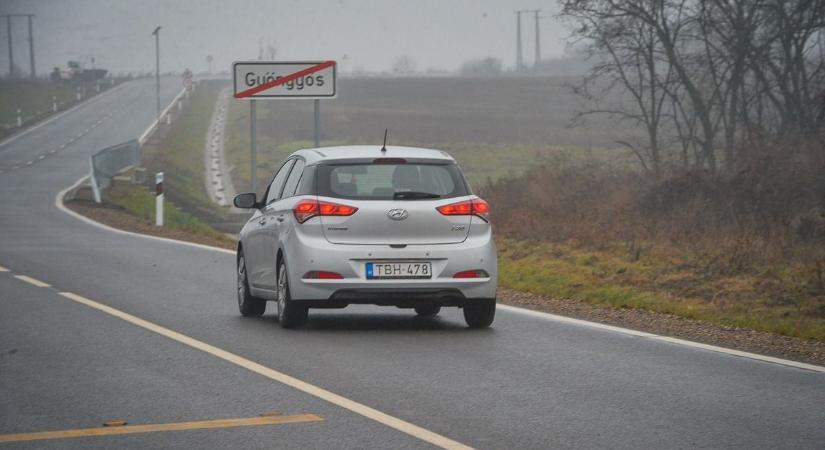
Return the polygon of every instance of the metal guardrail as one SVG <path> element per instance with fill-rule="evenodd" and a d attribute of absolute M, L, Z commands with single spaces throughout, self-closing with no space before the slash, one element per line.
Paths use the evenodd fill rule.
<path fill-rule="evenodd" d="M 185 86 L 161 113 L 159 117 L 154 120 L 150 126 L 144 131 L 138 139 L 141 145 L 145 144 L 149 137 L 157 128 L 163 118 L 167 116 L 172 108 L 185 96 L 187 95 L 188 90 Z"/>
<path fill-rule="evenodd" d="M 137 139 L 136 139 L 104 149 L 92 155 L 90 161 L 91 169 L 90 180 L 94 197 L 96 203 L 101 203 L 101 192 L 110 186 L 112 177 L 130 167 L 139 165 L 142 159 L 142 147 L 140 143 Z"/>
<path fill-rule="evenodd" d="M 103 149 L 91 156 L 90 161 L 90 182 L 96 203 L 102 203 L 102 191 L 109 187 L 114 176 L 132 167 L 141 165 L 142 159 L 142 147 L 151 135 L 156 131 L 161 120 L 167 116 L 172 108 L 187 94 L 187 88 L 183 88 L 170 103 L 143 133 L 137 138 L 124 143 Z"/>

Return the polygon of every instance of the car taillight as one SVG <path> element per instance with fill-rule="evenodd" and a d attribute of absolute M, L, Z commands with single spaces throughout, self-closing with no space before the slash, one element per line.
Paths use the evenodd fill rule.
<path fill-rule="evenodd" d="M 442 215 L 450 216 L 455 215 L 475 215 L 489 222 L 490 205 L 487 202 L 479 198 L 473 199 L 451 204 L 441 206 L 436 208 Z"/>
<path fill-rule="evenodd" d="M 343 279 L 343 277 L 340 273 L 325 271 L 311 271 L 304 274 L 303 279 Z"/>
<path fill-rule="evenodd" d="M 490 276 L 486 271 L 479 269 L 475 270 L 471 270 L 459 272 L 454 275 L 453 278 L 487 278 Z"/>
<path fill-rule="evenodd" d="M 359 209 L 355 207 L 328 202 L 313 200 L 303 200 L 294 205 L 293 212 L 297 221 L 302 224 L 314 216 L 349 216 L 355 213 Z"/>

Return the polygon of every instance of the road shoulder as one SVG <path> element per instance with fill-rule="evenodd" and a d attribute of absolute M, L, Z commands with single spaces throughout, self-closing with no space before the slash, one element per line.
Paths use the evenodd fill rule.
<path fill-rule="evenodd" d="M 498 298 L 500 303 L 531 310 L 549 313 L 596 323 L 620 327 L 667 337 L 671 337 L 733 350 L 817 365 L 825 366 L 825 343 L 747 329 L 720 325 L 682 318 L 677 316 L 636 309 L 619 309 L 564 299 L 557 299 L 499 287 Z M 122 210 L 75 201 L 62 204 L 63 194 L 56 199 L 66 208 L 92 221 L 123 231 L 198 244 L 231 251 L 235 249 L 225 241 L 215 241 L 200 235 L 180 230 L 171 230 L 153 225 Z"/>

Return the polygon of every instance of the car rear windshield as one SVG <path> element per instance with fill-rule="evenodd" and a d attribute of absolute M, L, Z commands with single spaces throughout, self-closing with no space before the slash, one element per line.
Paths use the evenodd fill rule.
<path fill-rule="evenodd" d="M 362 163 L 364 164 L 343 164 L 318 166 L 317 189 L 319 195 L 339 198 L 373 200 L 420 200 L 457 197 L 469 194 L 466 184 L 456 164 L 425 164 L 421 163 L 379 164 Z"/>

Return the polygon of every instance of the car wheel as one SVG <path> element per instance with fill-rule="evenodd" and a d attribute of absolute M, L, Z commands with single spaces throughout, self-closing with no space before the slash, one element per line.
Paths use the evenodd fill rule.
<path fill-rule="evenodd" d="M 467 325 L 471 328 L 485 328 L 491 325 L 495 317 L 496 303 L 495 299 L 483 299 L 479 300 L 468 300 L 467 304 L 464 305 L 463 312 Z"/>
<path fill-rule="evenodd" d="M 278 291 L 277 302 L 279 322 L 283 328 L 296 328 L 303 324 L 308 318 L 308 308 L 298 304 L 291 300 L 285 261 L 282 261 L 279 266 L 278 273 Z"/>
<path fill-rule="evenodd" d="M 441 310 L 441 305 L 426 305 L 424 306 L 419 306 L 414 308 L 414 309 L 418 316 L 427 318 L 436 316 Z"/>
<path fill-rule="evenodd" d="M 252 296 L 249 289 L 247 274 L 243 252 L 239 250 L 237 261 L 237 293 L 239 310 L 242 316 L 248 317 L 253 316 L 261 316 L 265 311 L 266 305 L 266 301 Z"/>

